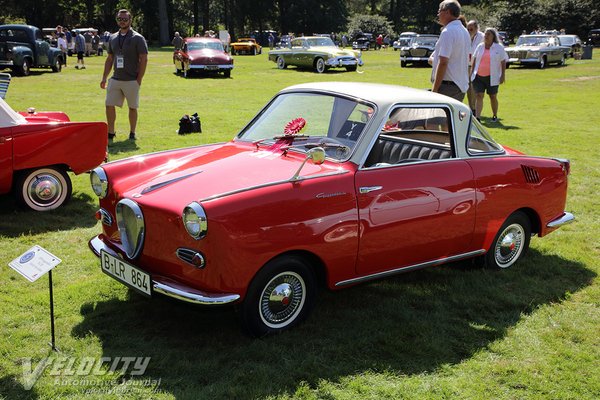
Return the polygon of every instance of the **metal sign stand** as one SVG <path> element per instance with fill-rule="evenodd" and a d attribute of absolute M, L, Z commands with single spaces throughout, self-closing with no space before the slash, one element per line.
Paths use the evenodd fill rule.
<path fill-rule="evenodd" d="M 56 347 L 55 334 L 54 312 L 53 295 L 52 270 L 51 269 L 48 273 L 49 281 L 49 297 L 50 309 L 51 331 L 51 343 L 50 343 L 52 350 L 57 352 L 60 350 Z"/>

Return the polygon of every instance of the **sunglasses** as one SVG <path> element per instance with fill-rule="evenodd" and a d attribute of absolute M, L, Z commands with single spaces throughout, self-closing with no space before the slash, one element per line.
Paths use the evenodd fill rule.
<path fill-rule="evenodd" d="M 124 18 L 118 17 L 115 19 L 119 22 L 128 22 L 129 20 L 129 18 Z"/>

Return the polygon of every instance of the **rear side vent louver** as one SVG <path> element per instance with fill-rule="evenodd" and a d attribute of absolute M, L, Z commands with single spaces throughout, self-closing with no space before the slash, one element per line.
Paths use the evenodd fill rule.
<path fill-rule="evenodd" d="M 522 170 L 524 174 L 525 178 L 528 183 L 536 184 L 540 182 L 540 178 L 538 173 L 537 170 L 532 167 L 524 165 L 522 165 Z"/>

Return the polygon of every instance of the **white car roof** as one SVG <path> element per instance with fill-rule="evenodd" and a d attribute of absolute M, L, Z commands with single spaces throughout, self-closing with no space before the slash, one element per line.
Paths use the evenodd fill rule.
<path fill-rule="evenodd" d="M 394 104 L 400 103 L 421 104 L 449 104 L 456 110 L 470 111 L 465 104 L 447 96 L 436 93 L 423 89 L 418 89 L 402 86 L 372 83 L 346 82 L 315 82 L 295 85 L 286 88 L 282 91 L 295 91 L 310 90 L 336 93 L 353 97 L 375 103 L 381 108 L 385 108 Z"/>
<path fill-rule="evenodd" d="M 0 128 L 10 127 L 26 123 L 26 118 L 16 112 L 0 97 Z"/>

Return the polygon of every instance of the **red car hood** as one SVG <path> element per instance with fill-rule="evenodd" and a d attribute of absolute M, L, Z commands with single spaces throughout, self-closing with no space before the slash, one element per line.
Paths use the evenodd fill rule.
<path fill-rule="evenodd" d="M 190 58 L 194 60 L 201 59 L 205 59 L 210 58 L 221 61 L 228 60 L 229 56 L 223 52 L 212 49 L 200 49 L 198 50 L 192 50 L 187 53 Z"/>
<path fill-rule="evenodd" d="M 285 156 L 281 150 L 270 151 L 266 146 L 257 151 L 255 145 L 230 143 L 202 148 L 194 152 L 187 150 L 165 153 L 162 164 L 153 168 L 143 168 L 144 156 L 135 159 L 140 164 L 140 173 L 126 178 L 115 185 L 114 189 L 124 197 L 133 198 L 140 203 L 162 207 L 171 207 L 179 212 L 186 205 L 193 201 L 204 201 L 241 191 L 251 190 L 261 186 L 289 180 L 296 172 L 305 158 L 305 153 L 288 152 Z M 309 161 L 302 168 L 300 175 L 306 177 L 340 172 L 344 169 L 338 164 L 326 162 L 320 165 L 316 165 Z M 110 178 L 110 168 L 108 164 L 106 168 Z"/>

